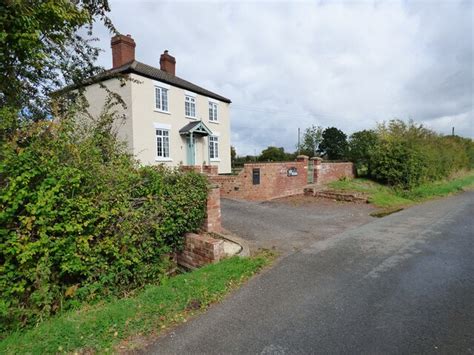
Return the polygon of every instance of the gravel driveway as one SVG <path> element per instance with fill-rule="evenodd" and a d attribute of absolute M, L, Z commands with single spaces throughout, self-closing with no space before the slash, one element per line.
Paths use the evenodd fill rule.
<path fill-rule="evenodd" d="M 223 227 L 227 230 L 248 241 L 251 249 L 260 248 L 275 248 L 280 251 L 287 252 L 301 249 L 315 241 L 320 241 L 342 232 L 347 229 L 367 223 L 375 219 L 368 214 L 375 209 L 372 205 L 364 204 L 357 204 L 327 200 L 306 196 L 295 196 L 266 202 L 252 202 L 221 199 L 222 219 Z"/>

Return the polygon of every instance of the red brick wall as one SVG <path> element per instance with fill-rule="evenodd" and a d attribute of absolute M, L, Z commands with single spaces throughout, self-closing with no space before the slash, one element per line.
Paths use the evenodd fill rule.
<path fill-rule="evenodd" d="M 218 175 L 214 166 L 203 166 L 202 171 L 208 176 L 210 181 L 216 184 L 220 189 L 220 196 L 230 198 L 246 200 L 262 201 L 291 195 L 302 194 L 305 186 L 307 185 L 308 161 L 307 157 L 301 155 L 296 162 L 262 163 L 255 163 L 245 164 L 243 169 L 238 175 Z M 354 168 L 352 163 L 348 162 L 339 163 L 333 162 L 323 162 L 318 158 L 314 158 L 314 184 L 323 184 L 346 177 L 349 178 L 354 178 Z M 208 209 L 210 218 L 206 222 L 205 228 L 210 228 L 206 230 L 220 231 L 220 202 L 216 202 L 216 192 L 209 194 Z M 253 169 L 260 168 L 260 184 L 256 185 L 253 184 Z M 297 168 L 298 176 L 288 176 L 288 169 Z M 215 212 L 219 209 L 219 213 Z"/>
<path fill-rule="evenodd" d="M 304 186 L 307 185 L 307 159 L 295 162 L 263 163 L 257 163 L 245 164 L 243 170 L 236 176 L 228 175 L 210 176 L 210 180 L 220 186 L 221 192 L 221 196 L 230 198 L 261 201 L 296 194 L 302 194 Z M 253 184 L 253 169 L 260 168 L 260 184 L 256 185 Z M 298 176 L 288 176 L 287 171 L 291 168 L 297 168 Z"/>
<path fill-rule="evenodd" d="M 185 242 L 184 249 L 177 257 L 178 264 L 191 269 L 197 268 L 208 264 L 217 262 L 224 257 L 224 253 L 223 240 L 213 238 L 207 235 L 200 235 L 192 233 L 188 233 L 185 237 Z"/>
<path fill-rule="evenodd" d="M 218 175 L 218 166 L 216 165 L 203 165 L 202 168 L 202 172 L 207 175 L 210 176 Z"/>
<path fill-rule="evenodd" d="M 338 163 L 332 162 L 325 163 L 319 161 L 315 161 L 314 178 L 314 182 L 318 184 L 325 184 L 334 181 L 338 180 L 345 177 L 350 178 L 355 178 L 353 163 L 349 162 Z"/>
<path fill-rule="evenodd" d="M 180 171 L 185 172 L 192 172 L 192 171 L 197 173 L 201 173 L 202 171 L 202 166 L 198 165 L 180 165 L 179 168 Z"/>
<path fill-rule="evenodd" d="M 216 165 L 180 165 L 179 167 L 180 171 L 184 172 L 188 172 L 192 171 L 197 173 L 201 173 L 205 174 L 209 176 L 216 175 L 218 175 L 218 166 Z"/>

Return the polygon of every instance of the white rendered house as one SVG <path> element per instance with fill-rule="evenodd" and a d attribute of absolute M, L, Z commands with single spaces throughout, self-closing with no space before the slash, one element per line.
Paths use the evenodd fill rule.
<path fill-rule="evenodd" d="M 126 119 L 118 128 L 118 136 L 127 143 L 129 149 L 144 165 L 163 164 L 170 166 L 187 165 L 217 165 L 219 173 L 231 173 L 230 140 L 230 123 L 229 110 L 230 100 L 180 78 L 175 75 L 176 61 L 166 50 L 160 57 L 160 69 L 135 61 L 135 42 L 130 36 L 118 35 L 111 40 L 113 61 L 113 67 L 91 84 L 86 87 L 85 94 L 90 106 L 90 113 L 97 113 L 101 111 L 107 95 L 106 90 L 99 85 L 98 81 L 110 90 L 119 94 L 127 106 L 124 112 Z M 116 75 L 125 75 L 132 80 L 121 81 Z"/>

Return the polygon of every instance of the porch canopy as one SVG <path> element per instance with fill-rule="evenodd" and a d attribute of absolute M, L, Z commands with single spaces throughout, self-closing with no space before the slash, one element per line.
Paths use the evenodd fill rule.
<path fill-rule="evenodd" d="M 210 129 L 201 121 L 194 121 L 187 124 L 182 128 L 179 131 L 180 135 L 195 136 L 200 136 L 202 137 L 212 135 L 212 133 Z"/>

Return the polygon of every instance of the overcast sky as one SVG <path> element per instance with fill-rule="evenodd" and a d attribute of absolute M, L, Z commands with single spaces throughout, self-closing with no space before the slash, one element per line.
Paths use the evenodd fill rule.
<path fill-rule="evenodd" d="M 413 119 L 441 133 L 450 134 L 453 125 L 457 134 L 474 137 L 474 91 L 473 30 L 473 1 L 368 1 L 256 2 L 191 2 L 123 1 L 111 0 L 111 17 L 119 32 L 132 35 L 136 42 L 136 60 L 159 67 L 159 57 L 165 48 L 177 59 L 176 75 L 231 99 L 232 144 L 240 155 L 258 153 L 269 145 L 282 146 L 293 152 L 297 141 L 297 127 L 303 129 L 311 125 L 334 126 L 349 134 L 358 130 L 373 128 L 376 123 L 393 118 Z M 97 26 L 97 35 L 104 50 L 99 63 L 107 68 L 111 67 L 110 34 Z"/>

